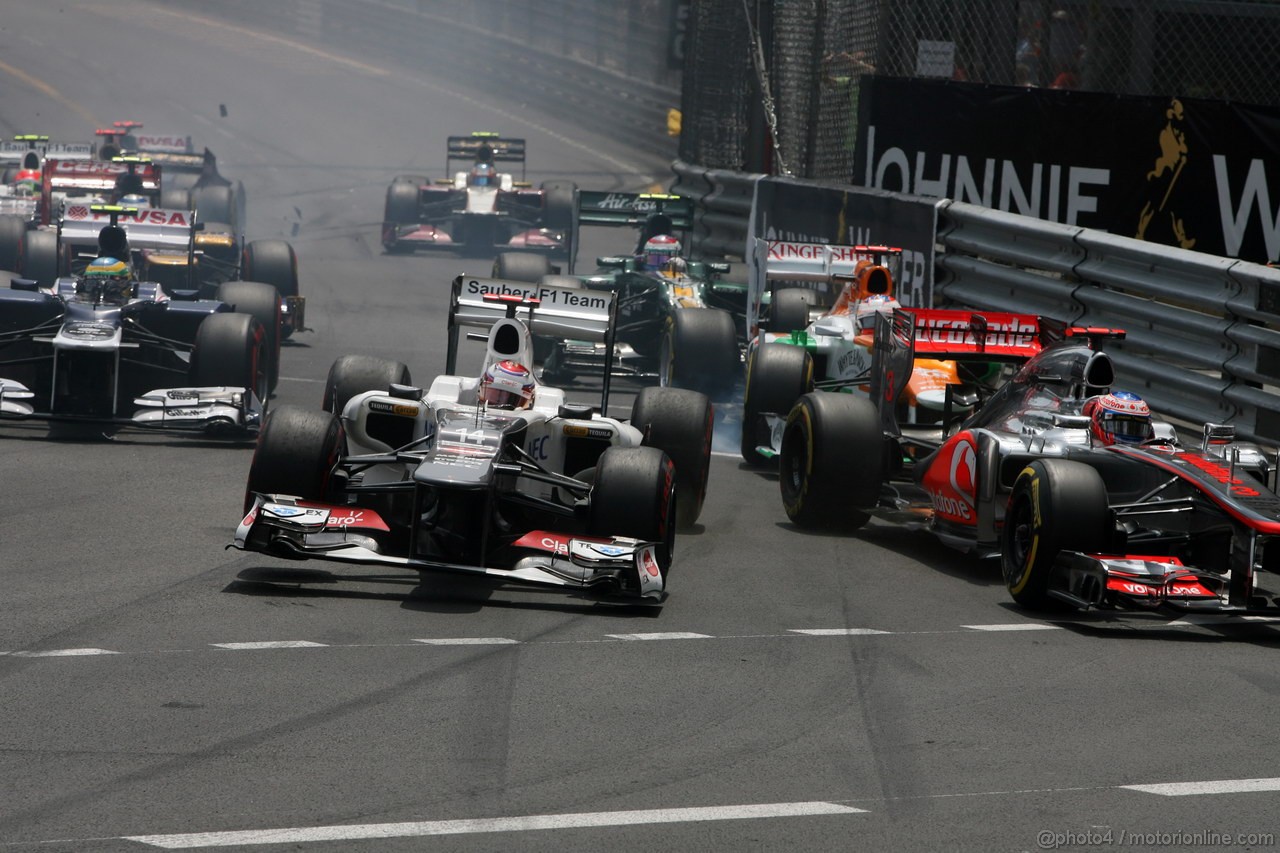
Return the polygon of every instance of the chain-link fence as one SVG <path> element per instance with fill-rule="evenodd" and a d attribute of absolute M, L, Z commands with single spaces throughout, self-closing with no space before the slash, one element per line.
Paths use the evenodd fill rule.
<path fill-rule="evenodd" d="M 848 179 L 851 169 L 860 74 L 948 78 L 973 82 L 1136 94 L 1216 98 L 1266 105 L 1280 104 L 1280 3 L 1275 0 L 693 0 L 684 81 L 685 135 L 681 143 L 681 159 L 707 167 L 791 173 L 798 176 Z M 757 49 L 763 56 L 764 77 L 750 62 Z M 763 96 L 765 78 L 772 103 Z"/>

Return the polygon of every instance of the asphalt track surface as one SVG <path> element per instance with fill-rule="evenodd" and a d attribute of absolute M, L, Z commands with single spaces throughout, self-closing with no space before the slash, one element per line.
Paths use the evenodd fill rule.
<path fill-rule="evenodd" d="M 4 426 L 0 444 L 0 851 L 128 851 L 169 848 L 264 850 L 834 850 L 1269 849 L 1279 831 L 1277 630 L 1268 624 L 1176 626 L 1090 619 L 1050 623 L 1009 606 L 995 567 L 947 550 L 922 533 L 875 524 L 854 536 L 803 534 L 785 521 L 774 478 L 718 455 L 700 528 L 679 540 L 670 601 L 657 613 L 613 609 L 555 595 L 315 563 L 292 563 L 224 550 L 237 520 L 251 450 L 154 436 L 51 442 L 40 428 Z M 317 406 L 328 364 L 345 352 L 404 359 L 420 382 L 443 370 L 446 283 L 474 260 L 383 256 L 377 234 L 385 185 L 398 172 L 441 174 L 445 135 L 484 128 L 529 137 L 529 176 L 631 191 L 666 179 L 663 165 L 583 118 L 580 127 L 545 122 L 510 93 L 477 93 L 426 58 L 418 69 L 383 66 L 377 57 L 332 55 L 292 40 L 137 2 L 8 3 L 0 20 L 0 130 L 79 139 L 116 117 L 191 132 L 249 192 L 249 237 L 287 237 L 297 246 L 312 332 L 284 350 L 278 402 Z M 591 235 L 585 255 L 625 249 L 629 234 Z"/>

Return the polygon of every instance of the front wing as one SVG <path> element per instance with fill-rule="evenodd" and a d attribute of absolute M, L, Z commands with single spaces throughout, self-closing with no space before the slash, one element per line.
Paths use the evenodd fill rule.
<path fill-rule="evenodd" d="M 12 380 L 0 379 L 0 419 L 13 419 L 107 423 L 153 429 L 200 432 L 216 436 L 251 437 L 257 434 L 263 419 L 263 406 L 253 391 L 243 388 L 226 386 L 192 387 L 152 390 L 134 399 L 134 405 L 140 407 L 129 417 L 78 416 L 74 413 L 37 411 L 32 401 L 36 396 L 26 385 Z"/>
<path fill-rule="evenodd" d="M 572 537 L 548 531 L 532 531 L 514 544 L 532 553 L 509 567 L 478 566 L 383 553 L 377 534 L 391 530 L 374 510 L 304 501 L 285 495 L 254 495 L 254 505 L 239 524 L 231 547 L 293 559 L 320 559 L 421 571 L 433 571 L 480 576 L 516 584 L 623 595 L 636 603 L 660 603 L 665 597 L 665 579 L 656 557 L 656 544 L 618 537 L 603 539 Z M 625 575 L 626 584 L 619 583 L 620 575 Z"/>

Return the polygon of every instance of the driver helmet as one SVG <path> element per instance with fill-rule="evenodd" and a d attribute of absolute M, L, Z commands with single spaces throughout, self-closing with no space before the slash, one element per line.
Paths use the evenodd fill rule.
<path fill-rule="evenodd" d="M 532 405 L 535 384 L 533 376 L 529 369 L 518 362 L 503 359 L 486 369 L 481 379 L 478 391 L 478 398 L 480 402 L 496 408 L 519 409 L 527 408 Z"/>
<path fill-rule="evenodd" d="M 151 207 L 151 198 L 142 194 L 127 194 L 120 197 L 119 204 L 126 207 L 134 207 L 142 209 Z"/>
<path fill-rule="evenodd" d="M 16 174 L 13 185 L 15 192 L 20 195 L 35 195 L 38 191 L 42 179 L 41 172 L 37 169 L 21 169 Z"/>
<path fill-rule="evenodd" d="M 128 264 L 114 257 L 103 256 L 91 260 L 85 270 L 84 277 L 87 284 L 104 284 L 104 295 L 113 298 L 128 298 L 132 290 L 131 272 Z"/>
<path fill-rule="evenodd" d="M 1096 441 L 1105 447 L 1118 443 L 1127 444 L 1137 444 L 1153 439 L 1154 430 L 1148 404 L 1135 393 L 1124 391 L 1114 391 L 1107 394 L 1093 397 L 1086 402 L 1082 412 L 1090 418 L 1090 433 Z"/>
<path fill-rule="evenodd" d="M 469 184 L 478 187 L 496 186 L 498 181 L 498 175 L 495 168 L 491 164 L 483 163 L 477 163 L 471 172 Z"/>
<path fill-rule="evenodd" d="M 664 272 L 675 272 L 680 261 L 681 244 L 675 237 L 665 234 L 660 234 L 652 237 L 644 243 L 642 259 L 646 269 Z"/>
<path fill-rule="evenodd" d="M 858 303 L 855 316 L 858 333 L 871 333 L 874 329 L 877 315 L 883 313 L 891 313 L 901 307 L 900 303 L 892 297 L 884 294 L 874 294 L 865 297 Z"/>

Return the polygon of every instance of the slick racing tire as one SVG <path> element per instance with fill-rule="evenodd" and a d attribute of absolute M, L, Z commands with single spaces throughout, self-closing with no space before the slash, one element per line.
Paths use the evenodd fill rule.
<path fill-rule="evenodd" d="M 191 195 L 195 207 L 196 221 L 201 222 L 235 223 L 235 210 L 234 191 L 230 186 L 213 185 L 194 189 Z"/>
<path fill-rule="evenodd" d="M 678 529 L 687 530 L 695 524 L 700 515 L 705 499 L 708 484 L 714 419 L 712 404 L 707 396 L 698 392 L 682 389 L 648 387 L 641 390 L 633 404 L 631 424 L 644 434 L 643 445 L 662 449 L 675 465 L 677 501 L 676 521 Z"/>
<path fill-rule="evenodd" d="M 396 224 L 409 224 L 418 222 L 419 198 L 419 183 L 406 179 L 396 179 L 388 188 L 386 195 L 384 210 L 384 222 Z"/>
<path fill-rule="evenodd" d="M 558 231 L 566 231 L 571 230 L 577 185 L 571 181 L 545 181 L 540 186 L 543 192 L 543 227 Z"/>
<path fill-rule="evenodd" d="M 167 176 L 163 179 L 165 184 L 161 189 L 158 200 L 160 208 L 174 210 L 194 210 L 193 194 L 190 188 L 181 188 L 173 186 L 173 182 Z"/>
<path fill-rule="evenodd" d="M 583 281 L 575 276 L 552 274 L 542 276 L 539 280 L 539 284 L 564 289 L 578 290 L 585 289 Z M 534 362 L 542 365 L 550 356 L 556 343 L 557 339 L 541 335 L 532 335 Z"/>
<path fill-rule="evenodd" d="M 266 332 L 255 317 L 242 313 L 217 313 L 209 316 L 201 322 L 196 334 L 189 371 L 189 381 L 195 387 L 216 386 L 244 387 L 253 390 L 259 400 L 265 402 L 269 394 L 269 354 L 266 348 Z"/>
<path fill-rule="evenodd" d="M 884 443 L 876 408 L 864 395 L 856 394 L 813 392 L 801 396 L 788 416 L 779 457 L 779 478 L 782 501 L 789 518 L 800 527 L 858 529 L 869 521 L 869 511 L 878 501 L 884 472 Z"/>
<path fill-rule="evenodd" d="M 265 337 L 265 346 L 268 362 L 269 389 L 273 392 L 278 385 L 281 337 L 281 299 L 275 287 L 255 281 L 232 281 L 219 284 L 215 297 L 219 301 L 229 305 L 233 311 L 252 316 L 261 324 Z"/>
<path fill-rule="evenodd" d="M 675 488 L 675 467 L 670 458 L 656 447 L 619 448 L 614 447 L 604 451 L 597 462 L 595 480 L 590 495 L 588 530 L 593 535 L 604 537 L 617 536 L 630 537 L 658 544 L 656 556 L 663 575 L 667 576 L 674 549 L 675 519 L 678 504 Z"/>
<path fill-rule="evenodd" d="M 272 285 L 282 297 L 299 296 L 299 289 L 296 254 L 288 242 L 281 240 L 256 240 L 247 244 L 243 251 L 241 261 L 241 277 L 246 280 Z"/>
<path fill-rule="evenodd" d="M 1053 565 L 1060 551 L 1068 547 L 1073 551 L 1096 552 L 1107 550 L 1111 528 L 1108 497 L 1103 480 L 1095 469 L 1083 463 L 1059 459 L 1039 459 L 1028 464 L 1017 477 L 1010 496 L 1001 536 L 1001 564 L 1006 586 L 1015 603 L 1028 609 L 1041 610 L 1055 609 L 1059 603 L 1049 596 Z"/>
<path fill-rule="evenodd" d="M 335 360 L 328 373 L 325 386 L 322 409 L 340 415 L 348 402 L 355 396 L 366 391 L 386 391 L 393 384 L 410 385 L 412 381 L 408 367 L 402 363 L 376 357 L 359 355 L 345 355 Z"/>
<path fill-rule="evenodd" d="M 302 499 L 325 502 L 329 499 L 330 484 L 334 470 L 345 449 L 345 436 L 340 420 L 331 413 L 317 412 L 290 405 L 275 407 L 268 415 L 259 436 L 246 484 L 245 512 L 253 505 L 253 493 L 294 495 Z"/>
<path fill-rule="evenodd" d="M 814 296 L 814 292 L 801 288 L 786 288 L 775 291 L 770 304 L 768 323 L 768 331 L 776 333 L 788 333 L 805 330 L 809 322 L 809 307 Z"/>
<path fill-rule="evenodd" d="M 58 276 L 68 272 L 64 253 L 59 251 L 58 238 L 56 232 L 43 230 L 27 230 L 22 237 L 19 262 L 17 268 L 24 278 L 36 280 L 41 288 L 51 288 Z"/>
<path fill-rule="evenodd" d="M 546 276 L 554 273 L 549 260 L 546 256 L 527 252 L 503 252 L 496 255 L 493 267 L 493 278 L 534 283 L 541 281 Z"/>
<path fill-rule="evenodd" d="M 18 215 L 7 214 L 0 216 L 0 270 L 17 270 L 19 263 L 19 259 L 22 252 L 23 240 L 27 230 L 27 222 L 25 218 Z M 8 279 L 1 283 L 7 287 Z"/>
<path fill-rule="evenodd" d="M 701 308 L 682 308 L 674 310 L 668 319 L 659 350 L 659 369 L 660 383 L 665 386 L 703 391 L 716 400 L 731 393 L 741 367 L 737 337 L 732 316 L 724 310 Z"/>
<path fill-rule="evenodd" d="M 758 447 L 769 442 L 769 434 L 763 413 L 771 413 L 785 419 L 799 397 L 813 390 L 813 360 L 808 351 L 800 347 L 782 344 L 765 344 L 752 352 L 748 361 L 741 436 L 741 456 L 750 465 L 766 465 L 771 461 L 757 451 Z"/>

